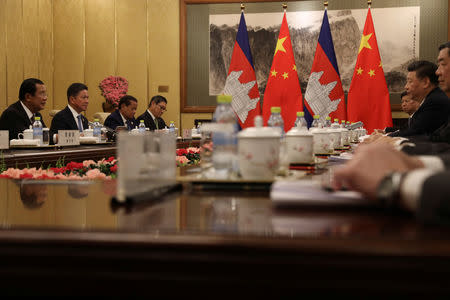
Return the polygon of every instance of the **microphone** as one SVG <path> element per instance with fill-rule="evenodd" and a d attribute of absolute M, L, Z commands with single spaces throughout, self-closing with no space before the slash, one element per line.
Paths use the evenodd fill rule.
<path fill-rule="evenodd" d="M 352 124 L 347 127 L 349 130 L 353 130 L 359 127 L 363 127 L 363 123 L 361 121 L 357 121 L 359 122 L 356 122 Z"/>

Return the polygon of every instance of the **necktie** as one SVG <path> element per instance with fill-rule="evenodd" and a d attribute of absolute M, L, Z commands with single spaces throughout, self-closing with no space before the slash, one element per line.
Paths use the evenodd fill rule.
<path fill-rule="evenodd" d="M 126 120 L 126 122 L 128 130 L 132 130 L 133 128 L 131 122 L 131 120 Z"/>
<path fill-rule="evenodd" d="M 157 131 L 159 128 L 158 119 L 156 118 L 154 119 L 156 126 Z"/>
<path fill-rule="evenodd" d="M 81 115 L 79 115 L 77 116 L 78 122 L 78 127 L 80 132 L 83 132 L 83 127 L 81 119 Z"/>

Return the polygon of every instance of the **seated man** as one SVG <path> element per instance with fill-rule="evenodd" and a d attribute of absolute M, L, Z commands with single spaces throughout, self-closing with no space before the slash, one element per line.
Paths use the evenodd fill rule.
<path fill-rule="evenodd" d="M 405 91 L 401 93 L 401 107 L 402 111 L 403 111 L 409 115 L 407 127 L 406 125 L 405 128 L 408 128 L 410 124 L 411 120 L 411 118 L 420 106 L 420 102 L 414 100 L 408 95 L 406 91 Z M 396 131 L 396 129 L 392 127 L 387 127 L 384 131 L 385 133 L 394 132 Z"/>
<path fill-rule="evenodd" d="M 407 82 L 405 88 L 412 99 L 422 102 L 420 106 L 412 116 L 409 123 L 409 127 L 389 134 L 389 136 L 399 136 L 404 137 L 424 134 L 429 135 L 441 126 L 446 123 L 450 113 L 450 102 L 447 96 L 438 86 L 438 77 L 436 74 L 437 66 L 433 63 L 426 61 L 415 61 L 408 66 Z"/>
<path fill-rule="evenodd" d="M 104 123 L 105 126 L 111 129 L 115 130 L 117 126 L 127 126 L 128 130 L 132 130 L 134 128 L 138 125 L 134 117 L 136 112 L 137 106 L 137 99 L 129 95 L 124 95 L 120 100 L 118 105 L 118 109 L 116 110 L 107 117 Z"/>
<path fill-rule="evenodd" d="M 151 130 L 151 131 L 156 130 L 163 129 L 166 127 L 166 123 L 164 121 L 161 117 L 163 113 L 167 110 L 167 101 L 165 97 L 159 95 L 152 97 L 149 106 L 145 113 L 144 113 L 137 118 L 138 125 L 140 120 L 144 120 L 145 126 Z"/>
<path fill-rule="evenodd" d="M 19 90 L 19 100 L 8 107 L 2 114 L 0 118 L 0 130 L 9 130 L 9 139 L 17 139 L 19 133 L 31 126 L 35 117 L 40 117 L 43 127 L 46 127 L 41 114 L 39 113 L 45 106 L 47 99 L 47 94 L 45 85 L 40 79 L 30 78 L 23 81 Z"/>
<path fill-rule="evenodd" d="M 53 137 L 53 135 L 58 133 L 58 130 L 79 130 L 81 134 L 84 130 L 89 128 L 89 124 L 87 118 L 82 115 L 81 112 L 86 111 L 89 103 L 89 99 L 88 90 L 87 86 L 81 83 L 74 83 L 69 86 L 67 91 L 68 105 L 62 110 L 55 115 L 52 121 L 50 131 L 50 136 Z"/>

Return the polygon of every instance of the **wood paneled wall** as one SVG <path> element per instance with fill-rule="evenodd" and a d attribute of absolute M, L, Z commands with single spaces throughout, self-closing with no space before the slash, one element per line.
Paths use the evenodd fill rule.
<path fill-rule="evenodd" d="M 18 92 L 20 84 L 25 78 L 36 77 L 44 81 L 48 89 L 49 97 L 43 116 L 48 126 L 51 121 L 47 111 L 64 108 L 67 104 L 66 90 L 72 82 L 82 82 L 88 85 L 90 94 L 90 103 L 86 115 L 91 120 L 94 113 L 102 110 L 103 97 L 98 86 L 102 79 L 110 75 L 124 76 L 129 82 L 129 94 L 135 96 L 139 102 L 137 114 L 141 114 L 146 109 L 151 96 L 160 94 L 168 98 L 168 110 L 163 117 L 167 122 L 171 120 L 180 125 L 179 102 L 179 3 L 175 0 L 166 1 L 160 0 L 0 0 L 0 107 L 1 111 L 18 99 Z M 157 93 L 160 85 L 169 86 L 169 91 L 165 93 Z"/>

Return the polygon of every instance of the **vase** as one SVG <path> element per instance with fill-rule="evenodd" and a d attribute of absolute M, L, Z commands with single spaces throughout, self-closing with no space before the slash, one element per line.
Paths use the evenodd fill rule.
<path fill-rule="evenodd" d="M 102 107 L 103 111 L 107 113 L 111 113 L 116 109 L 114 105 L 109 102 L 108 103 L 107 101 L 102 103 Z"/>

